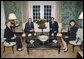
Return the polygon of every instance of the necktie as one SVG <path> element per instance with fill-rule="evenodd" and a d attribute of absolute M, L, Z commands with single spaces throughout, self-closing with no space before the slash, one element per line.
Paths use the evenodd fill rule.
<path fill-rule="evenodd" d="M 30 31 L 32 29 L 31 24 L 30 22 L 29 26 L 30 24 Z"/>

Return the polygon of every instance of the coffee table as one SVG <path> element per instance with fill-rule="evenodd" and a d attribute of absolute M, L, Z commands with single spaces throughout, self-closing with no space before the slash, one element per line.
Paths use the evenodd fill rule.
<path fill-rule="evenodd" d="M 32 45 L 29 41 L 27 44 L 27 52 L 29 55 L 29 50 L 39 50 L 37 49 L 41 50 L 45 50 L 48 49 L 46 50 L 54 49 L 58 49 L 58 54 L 60 54 L 60 52 L 61 46 L 59 42 L 55 43 L 51 42 L 50 44 L 49 41 L 47 41 L 43 44 L 39 39 L 34 39 L 33 38 L 34 42 Z M 48 38 L 48 40 L 49 40 L 49 39 Z"/>

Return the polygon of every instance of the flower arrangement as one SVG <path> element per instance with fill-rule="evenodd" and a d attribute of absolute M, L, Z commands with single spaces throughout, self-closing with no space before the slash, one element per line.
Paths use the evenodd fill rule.
<path fill-rule="evenodd" d="M 45 24 L 46 20 L 47 19 L 37 19 L 36 23 L 39 25 L 44 24 Z"/>

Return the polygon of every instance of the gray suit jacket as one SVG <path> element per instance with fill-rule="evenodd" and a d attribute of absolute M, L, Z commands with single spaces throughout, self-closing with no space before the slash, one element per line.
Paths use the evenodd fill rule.
<path fill-rule="evenodd" d="M 25 32 L 26 33 L 30 31 L 30 26 L 28 21 L 25 25 L 24 33 Z M 34 25 L 32 21 L 31 23 L 31 28 L 35 29 L 34 28 Z"/>

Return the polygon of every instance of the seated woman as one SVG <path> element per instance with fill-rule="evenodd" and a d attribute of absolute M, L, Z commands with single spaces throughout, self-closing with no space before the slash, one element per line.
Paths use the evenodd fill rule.
<path fill-rule="evenodd" d="M 31 18 L 29 18 L 27 24 L 26 22 L 24 31 L 26 34 L 26 41 L 27 43 L 28 34 L 31 33 L 32 35 L 31 39 L 35 38 L 34 37 L 34 25 Z"/>
<path fill-rule="evenodd" d="M 58 32 L 58 24 L 55 20 L 54 22 L 54 18 L 52 16 L 51 19 L 49 23 L 50 28 L 49 37 L 49 42 L 51 42 L 51 36 L 53 32 L 54 34 L 54 38 L 56 41 L 56 36 Z"/>
<path fill-rule="evenodd" d="M 76 33 L 78 29 L 75 25 L 75 21 L 73 20 L 71 20 L 69 26 L 67 35 L 62 38 L 62 42 L 64 47 L 63 48 L 64 52 L 67 52 L 68 51 L 67 47 L 67 43 L 69 43 L 69 41 L 76 40 Z"/>
<path fill-rule="evenodd" d="M 16 42 L 17 47 L 17 51 L 22 51 L 22 44 L 20 38 L 15 35 L 11 28 L 11 22 L 10 21 L 6 21 L 5 25 L 6 23 L 6 27 L 4 33 L 4 37 L 5 37 L 7 42 Z"/>

